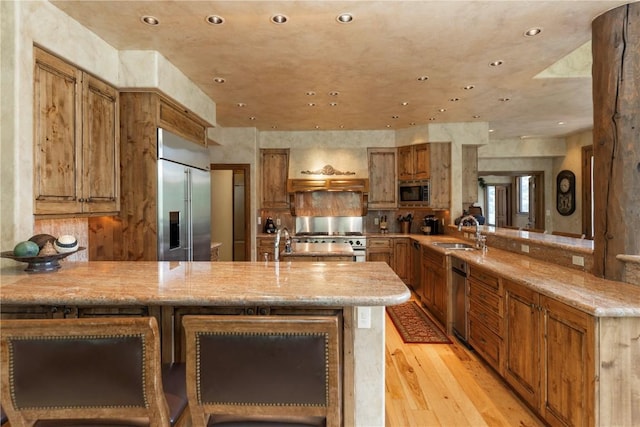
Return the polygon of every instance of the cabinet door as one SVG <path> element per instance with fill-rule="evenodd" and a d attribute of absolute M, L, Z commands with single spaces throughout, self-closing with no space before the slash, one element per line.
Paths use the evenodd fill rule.
<path fill-rule="evenodd" d="M 85 74 L 83 78 L 83 155 L 82 182 L 84 206 L 83 211 L 92 213 L 101 212 L 115 212 L 119 210 L 119 183 L 120 179 L 119 144 L 119 112 L 118 93 L 116 89 L 89 75 Z"/>
<path fill-rule="evenodd" d="M 410 180 L 414 179 L 414 172 L 415 168 L 414 163 L 413 146 L 403 146 L 397 148 L 397 158 L 398 180 Z"/>
<path fill-rule="evenodd" d="M 593 317 L 542 295 L 540 301 L 544 316 L 542 356 L 543 364 L 543 397 L 542 416 L 553 425 L 594 426 L 594 350 L 594 339 L 595 321 Z"/>
<path fill-rule="evenodd" d="M 505 380 L 534 408 L 539 408 L 540 370 L 540 356 L 539 341 L 540 333 L 538 303 L 538 294 L 534 291 L 510 282 L 505 282 L 504 286 L 505 292 L 505 314 L 504 318 L 505 324 L 504 328 L 506 349 L 505 362 Z"/>
<path fill-rule="evenodd" d="M 289 208 L 289 196 L 287 190 L 287 185 L 289 162 L 289 149 L 262 149 L 261 154 L 262 184 L 262 208 Z"/>
<path fill-rule="evenodd" d="M 35 52 L 34 87 L 34 182 L 35 214 L 59 214 L 80 212 L 82 207 L 81 182 L 80 175 L 82 158 L 81 99 L 81 71 L 56 57 L 36 48 Z"/>
<path fill-rule="evenodd" d="M 430 206 L 433 208 L 449 209 L 451 186 L 451 154 L 450 143 L 430 143 L 430 175 L 431 183 L 430 187 L 431 193 Z"/>
<path fill-rule="evenodd" d="M 369 179 L 369 188 L 368 205 L 369 209 L 376 209 L 397 208 L 396 167 L 396 148 L 369 148 L 368 153 Z"/>
<path fill-rule="evenodd" d="M 394 252 L 393 250 L 394 257 L 393 268 L 396 273 L 405 284 L 409 283 L 411 279 L 411 243 L 409 238 L 396 238 L 394 241 Z"/>
<path fill-rule="evenodd" d="M 366 260 L 374 262 L 374 261 L 385 262 L 391 266 L 392 264 L 392 251 L 389 249 L 376 248 L 378 249 L 368 249 L 367 251 Z"/>
<path fill-rule="evenodd" d="M 430 155 L 430 144 L 426 143 L 413 146 L 414 150 L 414 175 L 415 179 L 430 179 L 430 166 L 431 162 Z"/>

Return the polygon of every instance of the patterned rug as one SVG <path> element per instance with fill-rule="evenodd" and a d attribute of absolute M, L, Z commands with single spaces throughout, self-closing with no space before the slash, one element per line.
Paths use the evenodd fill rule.
<path fill-rule="evenodd" d="M 405 343 L 421 343 L 444 344 L 452 344 L 447 336 L 426 314 L 415 301 L 409 301 L 402 304 L 393 306 L 388 306 L 386 310 Z"/>

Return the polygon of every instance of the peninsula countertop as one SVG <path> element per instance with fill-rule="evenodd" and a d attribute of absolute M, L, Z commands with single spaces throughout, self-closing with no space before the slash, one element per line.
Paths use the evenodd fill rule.
<path fill-rule="evenodd" d="M 210 262 L 90 261 L 86 262 L 64 262 L 61 269 L 52 273 L 26 273 L 24 264 L 0 270 L 0 297 L 2 304 L 28 305 L 33 304 L 56 305 L 64 304 L 87 305 L 180 305 L 233 306 L 256 305 L 333 307 L 360 306 L 386 306 L 399 304 L 410 299 L 410 291 L 385 262 L 356 263 L 284 262 Z"/>

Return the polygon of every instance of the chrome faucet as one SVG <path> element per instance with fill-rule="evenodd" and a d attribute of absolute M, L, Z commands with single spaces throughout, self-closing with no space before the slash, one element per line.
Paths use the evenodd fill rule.
<path fill-rule="evenodd" d="M 274 260 L 279 262 L 279 250 L 281 237 L 281 233 L 284 233 L 285 237 L 285 253 L 292 253 L 291 239 L 290 234 L 287 228 L 283 227 L 276 230 L 276 236 L 274 244 Z"/>
<path fill-rule="evenodd" d="M 461 231 L 464 223 L 467 220 L 471 220 L 474 224 L 475 222 L 475 229 L 476 229 L 475 233 L 476 247 L 480 247 L 481 241 L 481 236 L 479 228 L 479 223 L 477 219 L 472 215 L 467 215 L 461 219 L 458 225 L 458 231 Z"/>

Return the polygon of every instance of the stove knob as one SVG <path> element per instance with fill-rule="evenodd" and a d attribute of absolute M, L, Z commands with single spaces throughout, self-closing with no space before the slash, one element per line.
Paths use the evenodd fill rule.
<path fill-rule="evenodd" d="M 354 243 L 353 240 L 349 240 L 349 244 L 353 246 Z"/>
<path fill-rule="evenodd" d="M 357 247 L 358 246 L 362 245 L 361 244 L 361 243 L 358 239 L 356 242 Z"/>

